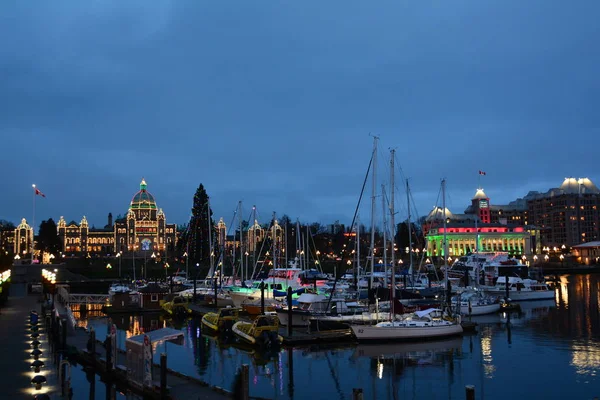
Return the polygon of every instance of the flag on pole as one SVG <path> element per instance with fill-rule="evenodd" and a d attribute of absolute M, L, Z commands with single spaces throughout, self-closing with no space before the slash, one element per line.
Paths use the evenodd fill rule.
<path fill-rule="evenodd" d="M 45 194 L 42 193 L 39 189 L 35 188 L 35 195 L 39 195 L 45 198 L 46 197 Z"/>
<path fill-rule="evenodd" d="M 484 175 L 485 177 L 486 173 L 486 172 L 479 170 L 479 175 Z"/>

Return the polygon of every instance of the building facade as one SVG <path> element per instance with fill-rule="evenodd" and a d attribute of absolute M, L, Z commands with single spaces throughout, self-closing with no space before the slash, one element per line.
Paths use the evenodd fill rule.
<path fill-rule="evenodd" d="M 14 231 L 13 248 L 13 253 L 19 256 L 23 256 L 27 254 L 31 254 L 33 247 L 33 243 L 32 243 L 34 236 L 32 227 L 29 226 L 25 218 L 23 218 L 21 222 Z"/>
<path fill-rule="evenodd" d="M 165 215 L 162 209 L 158 208 L 153 195 L 148 191 L 146 181 L 142 180 L 139 191 L 133 196 L 125 217 L 118 218 L 113 222 L 113 216 L 109 212 L 107 224 L 104 228 L 90 228 L 85 215 L 79 223 L 72 221 L 68 224 L 62 215 L 57 225 L 58 233 L 63 245 L 63 252 L 68 255 L 82 254 L 90 254 L 111 255 L 121 252 L 126 256 L 132 256 L 136 253 L 142 255 L 148 252 L 163 254 L 174 254 L 177 232 L 175 224 L 167 224 Z"/>
<path fill-rule="evenodd" d="M 514 257 L 524 255 L 535 254 L 539 248 L 538 233 L 535 227 L 509 223 L 506 218 L 499 218 L 503 206 L 493 207 L 490 203 L 490 199 L 485 193 L 483 189 L 479 187 L 471 201 L 471 205 L 466 209 L 464 214 L 453 214 L 450 210 L 439 207 L 435 207 L 427 217 L 423 227 L 425 236 L 427 240 L 426 252 L 427 256 L 438 257 L 444 257 L 444 233 L 448 248 L 448 257 L 462 256 L 476 251 L 507 252 Z M 444 217 L 447 221 L 444 231 Z"/>

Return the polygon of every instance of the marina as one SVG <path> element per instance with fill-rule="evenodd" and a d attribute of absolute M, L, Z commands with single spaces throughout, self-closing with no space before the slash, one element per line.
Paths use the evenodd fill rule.
<path fill-rule="evenodd" d="M 91 329 L 97 336 L 98 359 L 105 359 L 104 338 L 109 335 L 112 324 L 116 326 L 115 342 L 118 349 L 118 364 L 126 366 L 125 353 L 128 341 L 140 335 L 163 331 L 180 338 L 175 341 L 158 341 L 153 351 L 154 376 L 160 376 L 161 353 L 166 355 L 168 365 L 167 384 L 172 398 L 184 398 L 191 393 L 205 394 L 207 399 L 231 396 L 239 367 L 249 365 L 249 394 L 251 398 L 284 399 L 323 396 L 342 399 L 351 397 L 354 389 L 360 389 L 367 398 L 441 398 L 464 398 L 466 385 L 475 385 L 477 398 L 488 399 L 502 399 L 509 393 L 518 398 L 540 394 L 552 399 L 555 392 L 549 389 L 553 376 L 549 364 L 559 369 L 564 383 L 561 387 L 561 394 L 572 393 L 579 398 L 593 398 L 599 384 L 597 373 L 600 368 L 598 298 L 594 294 L 600 287 L 600 275 L 563 275 L 553 289 L 554 299 L 523 302 L 515 311 L 468 317 L 464 317 L 477 325 L 477 332 L 441 339 L 392 343 L 357 344 L 355 340 L 330 343 L 318 343 L 303 330 L 295 328 L 292 336 L 296 342 L 284 342 L 281 348 L 262 350 L 254 346 L 225 340 L 203 329 L 200 316 L 181 320 L 173 319 L 163 312 L 108 317 L 100 311 L 81 312 L 81 308 L 73 306 L 77 328 L 66 337 L 69 345 L 85 351 Z M 127 398 L 136 398 L 136 393 L 118 378 L 109 384 L 104 384 L 105 368 L 98 366 L 98 377 L 90 383 L 90 373 L 73 368 L 72 388 L 75 393 L 102 393 L 114 391 L 114 398 L 120 398 L 120 393 L 130 393 Z M 531 368 L 543 373 L 535 374 L 539 384 L 534 389 L 527 385 L 509 391 L 502 382 L 517 373 L 524 373 Z M 301 382 L 319 382 L 307 386 Z M 57 380 L 51 374 L 48 381 Z"/>

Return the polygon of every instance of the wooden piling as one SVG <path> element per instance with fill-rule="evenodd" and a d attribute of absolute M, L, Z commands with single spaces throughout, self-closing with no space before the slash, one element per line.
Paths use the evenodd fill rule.
<path fill-rule="evenodd" d="M 166 353 L 161 353 L 160 358 L 160 390 L 161 400 L 166 400 L 167 398 L 167 357 Z"/>
<path fill-rule="evenodd" d="M 288 321 L 287 328 L 288 336 L 292 337 L 292 332 L 293 332 L 292 328 L 293 324 L 292 320 L 293 316 L 292 303 L 292 288 L 288 286 L 287 291 L 287 296 L 288 316 Z"/>
<path fill-rule="evenodd" d="M 475 386 L 473 385 L 467 385 L 465 386 L 466 400 L 475 400 Z"/>
<path fill-rule="evenodd" d="M 63 352 L 66 352 L 67 348 L 67 321 L 66 319 L 62 319 L 61 322 L 62 327 L 61 338 L 61 348 Z"/>
<path fill-rule="evenodd" d="M 353 400 L 363 400 L 363 389 L 361 388 L 353 388 L 352 399 Z"/>
<path fill-rule="evenodd" d="M 242 364 L 241 372 L 242 386 L 242 400 L 248 400 L 249 398 L 249 365 L 247 364 Z"/>

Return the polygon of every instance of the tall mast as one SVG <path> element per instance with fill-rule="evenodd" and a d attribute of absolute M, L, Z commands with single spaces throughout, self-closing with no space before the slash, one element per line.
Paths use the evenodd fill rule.
<path fill-rule="evenodd" d="M 288 232 L 289 218 L 286 218 L 285 222 L 284 231 L 284 250 L 285 264 L 285 268 L 287 268 L 289 267 L 288 260 L 288 249 L 287 240 Z M 287 278 L 287 272 L 286 274 L 286 280 Z"/>
<path fill-rule="evenodd" d="M 408 216 L 407 223 L 408 227 L 409 245 L 409 272 L 411 275 L 411 279 L 413 283 L 411 283 L 414 287 L 413 264 L 413 258 L 412 237 L 412 233 L 411 212 L 410 193 L 409 182 L 406 178 L 406 191 L 408 211 Z"/>
<path fill-rule="evenodd" d="M 357 214 L 355 225 L 356 237 L 356 255 L 354 275 L 354 285 L 358 290 L 358 275 L 360 272 L 360 214 Z"/>
<path fill-rule="evenodd" d="M 276 214 L 277 213 L 273 212 L 272 217 L 272 242 L 273 262 L 273 269 L 277 268 L 277 253 L 276 232 Z"/>
<path fill-rule="evenodd" d="M 391 153 L 390 160 L 390 205 L 389 209 L 390 213 L 391 237 L 391 281 L 390 302 L 391 318 L 393 321 L 394 315 L 394 308 L 395 286 L 395 235 L 396 230 L 395 221 L 395 206 L 394 202 L 395 180 L 394 161 L 395 155 L 395 150 L 393 149 L 389 152 Z"/>
<path fill-rule="evenodd" d="M 373 285 L 374 262 L 375 260 L 375 219 L 376 197 L 376 176 L 377 154 L 377 146 L 378 138 L 377 136 L 374 137 L 373 152 L 372 158 L 373 160 L 372 168 L 373 166 L 372 183 L 372 191 L 371 214 L 371 233 L 370 254 L 371 258 L 370 277 L 370 286 L 372 289 Z"/>
<path fill-rule="evenodd" d="M 444 178 L 442 181 L 442 195 L 443 217 L 443 227 L 444 231 L 443 240 L 444 264 L 444 276 L 446 283 L 448 280 L 448 268 L 447 261 L 448 257 L 447 252 L 448 252 L 447 239 L 447 227 L 446 204 L 446 196 L 445 198 L 446 182 Z"/>
<path fill-rule="evenodd" d="M 382 207 L 382 213 L 383 235 L 383 260 L 385 275 L 387 280 L 387 246 L 386 223 L 386 215 L 385 192 L 385 185 L 383 184 L 381 185 Z"/>
<path fill-rule="evenodd" d="M 299 223 L 299 221 L 297 218 L 296 225 L 296 267 L 303 269 L 302 253 L 301 244 L 301 231 Z"/>
<path fill-rule="evenodd" d="M 256 230 L 254 229 L 254 225 L 256 221 L 256 207 L 257 206 L 253 205 L 252 210 L 252 225 L 251 225 L 253 232 L 253 244 L 252 248 L 253 252 L 253 270 L 252 274 L 254 277 L 256 266 L 257 266 L 256 257 L 256 242 L 257 244 L 256 237 Z M 249 237 L 249 233 L 248 231 L 248 235 Z M 250 227 L 250 222 L 249 225 Z"/>
<path fill-rule="evenodd" d="M 243 241 L 242 220 L 242 201 L 240 200 L 238 204 L 238 209 L 239 231 L 239 243 L 240 264 L 239 262 L 240 268 L 240 273 L 242 282 L 244 282 L 244 263 L 243 259 L 244 251 Z"/>

